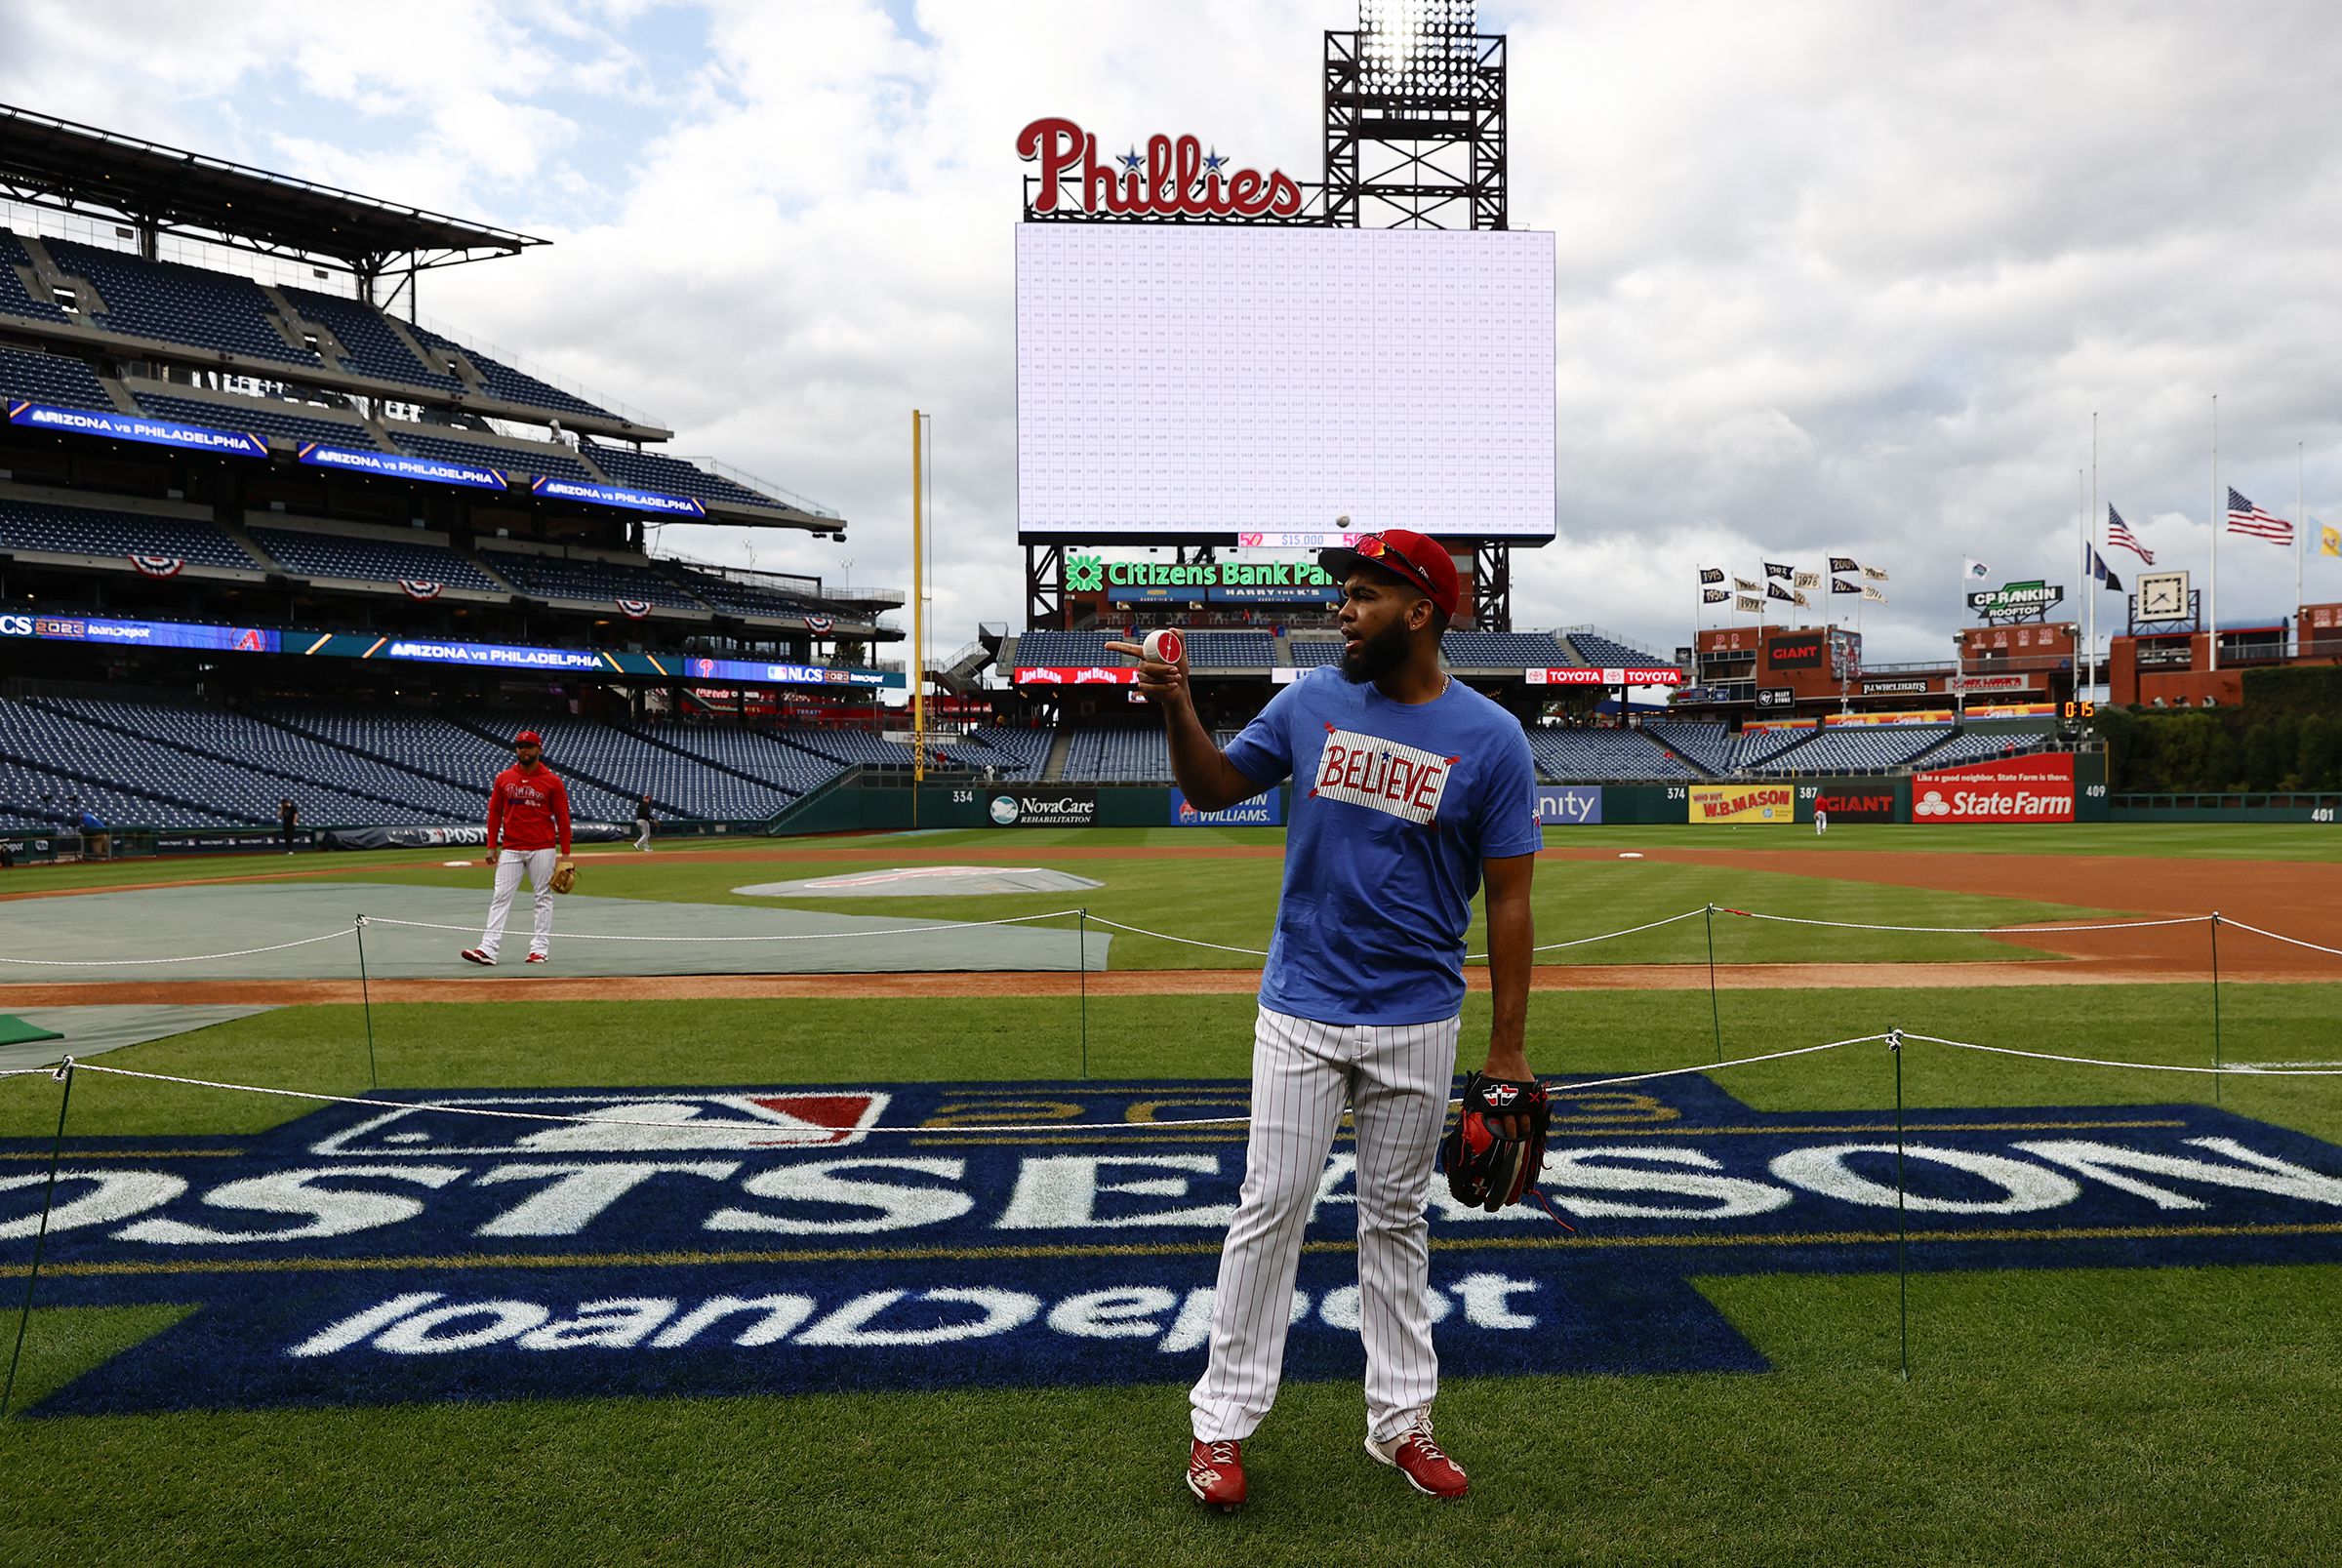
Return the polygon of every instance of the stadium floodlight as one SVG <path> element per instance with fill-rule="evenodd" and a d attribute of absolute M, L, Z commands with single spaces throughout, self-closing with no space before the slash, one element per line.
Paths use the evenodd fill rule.
<path fill-rule="evenodd" d="M 1475 0 L 1359 0 L 1358 52 L 1360 70 L 1368 89 L 1382 94 L 1441 87 L 1471 65 L 1477 28 Z"/>

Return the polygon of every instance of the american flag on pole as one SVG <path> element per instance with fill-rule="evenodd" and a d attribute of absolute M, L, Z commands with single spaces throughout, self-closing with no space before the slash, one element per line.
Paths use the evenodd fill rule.
<path fill-rule="evenodd" d="M 2149 566 L 2155 565 L 2155 555 L 2142 545 L 2115 507 L 2110 503 L 2108 510 L 2108 542 L 2111 547 L 2123 547 L 2138 555 Z"/>
<path fill-rule="evenodd" d="M 2232 487 L 2228 491 L 2227 528 L 2229 532 L 2247 535 L 2289 545 L 2294 542 L 2293 525 L 2289 520 L 2268 514 Z"/>

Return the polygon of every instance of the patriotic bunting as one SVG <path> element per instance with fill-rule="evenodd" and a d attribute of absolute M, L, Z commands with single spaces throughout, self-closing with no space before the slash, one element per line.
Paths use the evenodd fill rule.
<path fill-rule="evenodd" d="M 183 568 L 186 562 L 181 557 L 149 554 L 132 554 L 129 558 L 139 572 L 147 577 L 157 579 L 167 579 L 177 576 Z"/>
<path fill-rule="evenodd" d="M 646 618 L 653 608 L 650 602 L 639 599 L 621 597 L 614 601 L 619 609 L 629 619 L 638 620 Z"/>
<path fill-rule="evenodd" d="M 427 602 L 440 596 L 444 585 L 437 581 L 401 579 L 399 584 L 407 596 L 420 602 Z"/>
<path fill-rule="evenodd" d="M 820 614 L 808 614 L 805 618 L 808 629 L 816 635 L 827 635 L 832 630 L 835 623 L 832 617 Z"/>

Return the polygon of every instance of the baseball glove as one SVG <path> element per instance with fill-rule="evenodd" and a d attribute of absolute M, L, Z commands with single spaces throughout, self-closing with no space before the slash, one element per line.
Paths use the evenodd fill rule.
<path fill-rule="evenodd" d="M 577 867 L 573 864 L 563 864 L 558 866 L 549 881 L 550 889 L 557 894 L 567 894 L 573 891 L 577 880 Z"/>
<path fill-rule="evenodd" d="M 1541 1171 L 1550 1115 L 1548 1096 L 1542 1083 L 1483 1077 L 1475 1072 L 1467 1076 L 1459 1121 L 1440 1141 L 1440 1166 L 1447 1176 L 1450 1191 L 1459 1202 L 1493 1213 L 1519 1199 Z M 1527 1123 L 1524 1137 L 1506 1138 L 1489 1118 L 1507 1115 L 1524 1117 Z"/>

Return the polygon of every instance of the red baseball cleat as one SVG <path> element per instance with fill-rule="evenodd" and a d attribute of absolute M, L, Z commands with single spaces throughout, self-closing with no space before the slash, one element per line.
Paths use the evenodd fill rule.
<path fill-rule="evenodd" d="M 494 967 L 498 961 L 480 948 L 474 947 L 463 950 L 461 955 L 464 960 L 481 966 Z"/>
<path fill-rule="evenodd" d="M 526 962 L 533 964 L 542 964 L 549 961 L 549 954 L 532 951 L 527 955 Z"/>
<path fill-rule="evenodd" d="M 1234 1441 L 1207 1442 L 1196 1440 L 1191 1443 L 1191 1457 L 1186 1478 L 1189 1489 L 1201 1503 L 1232 1512 L 1246 1500 L 1246 1484 L 1240 1458 L 1241 1443 Z"/>
<path fill-rule="evenodd" d="M 1467 1474 L 1433 1442 L 1429 1418 L 1421 1418 L 1415 1427 L 1385 1443 L 1368 1436 L 1365 1442 L 1366 1451 L 1379 1462 L 1396 1467 L 1417 1491 L 1446 1501 L 1462 1500 L 1470 1490 Z"/>

